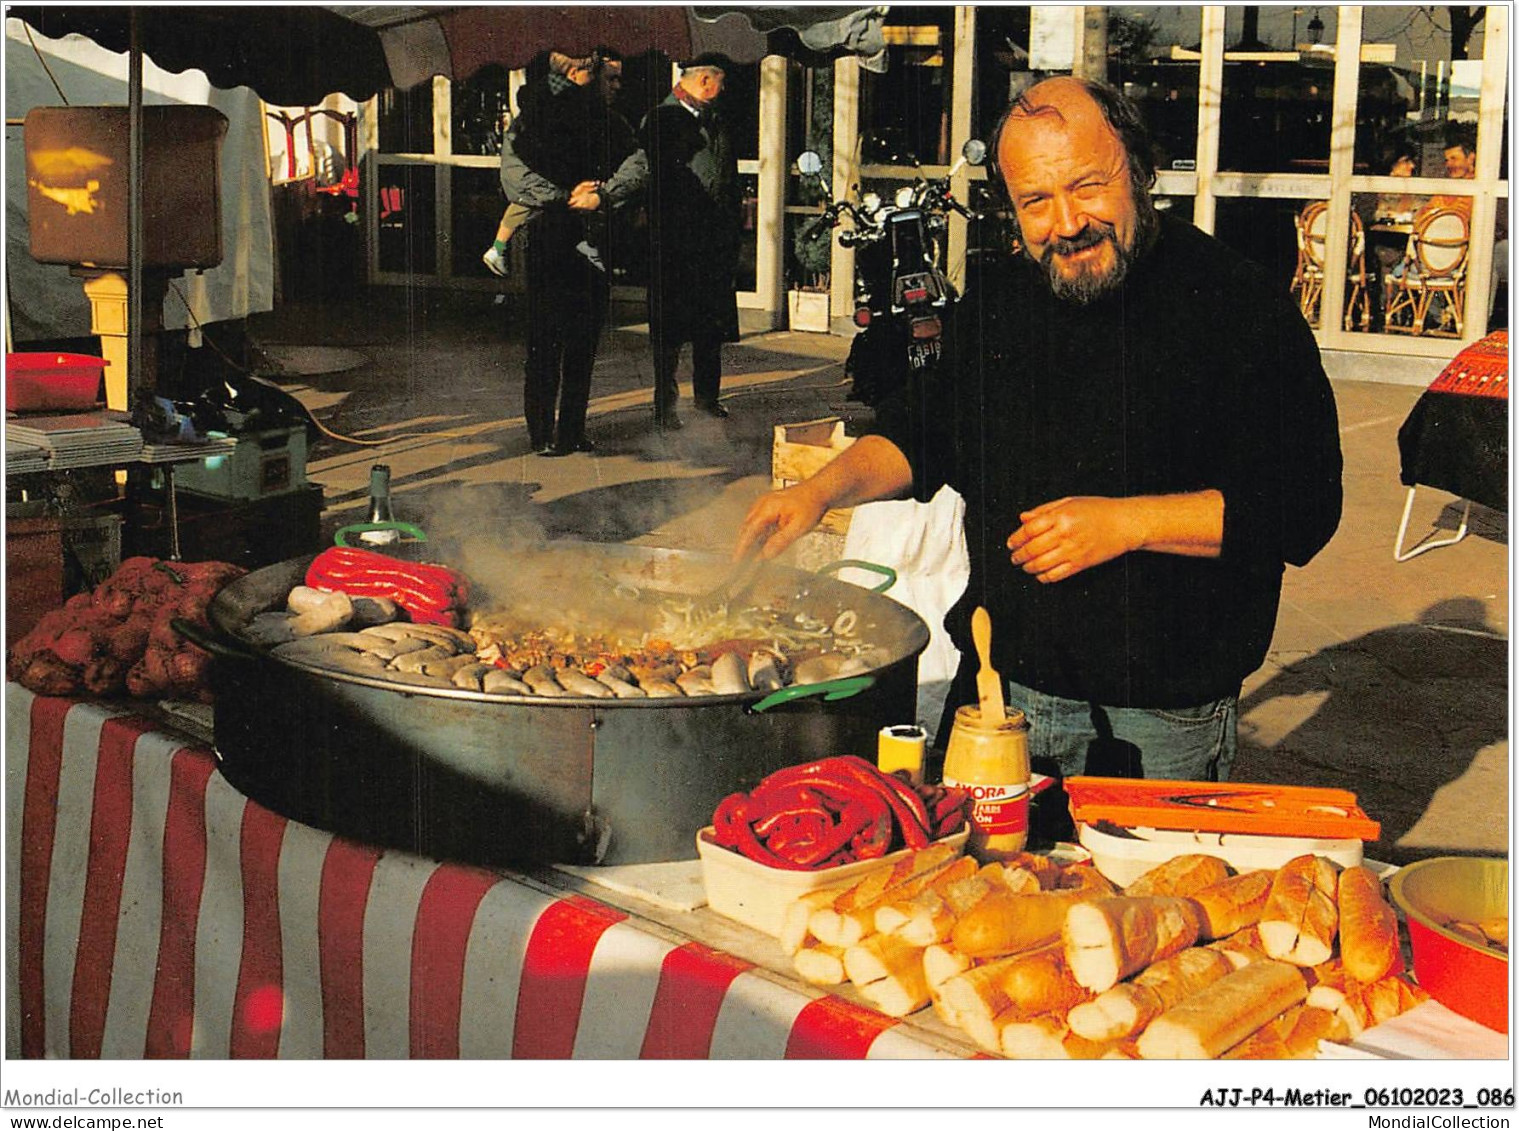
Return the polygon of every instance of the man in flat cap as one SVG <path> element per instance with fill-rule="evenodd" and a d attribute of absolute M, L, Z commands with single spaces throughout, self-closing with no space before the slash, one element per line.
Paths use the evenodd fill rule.
<path fill-rule="evenodd" d="M 576 208 L 616 207 L 641 190 L 648 190 L 650 254 L 649 312 L 655 376 L 655 421 L 658 428 L 672 430 L 683 427 L 677 408 L 679 393 L 675 373 L 683 344 L 691 342 L 695 407 L 710 416 L 724 419 L 729 413 L 719 402 L 722 342 L 738 340 L 738 317 L 734 279 L 740 246 L 740 198 L 735 151 L 724 121 L 716 107 L 730 62 L 721 55 L 705 54 L 686 63 L 670 95 L 650 112 L 640 127 L 640 150 L 603 184 L 582 186 L 571 203 Z"/>

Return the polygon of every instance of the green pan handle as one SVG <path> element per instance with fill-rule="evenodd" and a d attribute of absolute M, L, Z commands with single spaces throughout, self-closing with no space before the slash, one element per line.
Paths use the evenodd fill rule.
<path fill-rule="evenodd" d="M 347 535 L 384 530 L 395 530 L 409 536 L 412 541 L 426 542 L 427 538 L 423 530 L 414 524 L 400 521 L 387 521 L 383 522 L 350 524 L 340 528 L 335 532 L 334 541 L 336 545 L 347 547 L 353 545 L 347 539 Z"/>
<path fill-rule="evenodd" d="M 749 708 L 749 713 L 760 713 L 774 707 L 800 699 L 821 696 L 828 702 L 851 697 L 873 687 L 876 681 L 873 675 L 859 675 L 807 685 L 790 686 L 776 691 Z"/>
<path fill-rule="evenodd" d="M 897 571 L 888 566 L 861 560 L 842 559 L 827 563 L 815 571 L 819 574 L 831 573 L 846 568 L 856 568 L 881 574 L 885 580 L 869 591 L 876 593 L 884 593 L 892 587 L 898 579 Z"/>

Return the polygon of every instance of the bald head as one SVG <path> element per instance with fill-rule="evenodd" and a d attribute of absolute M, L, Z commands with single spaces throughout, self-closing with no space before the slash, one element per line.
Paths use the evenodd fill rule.
<path fill-rule="evenodd" d="M 1025 253 L 1044 267 L 1051 286 L 1060 297 L 1085 303 L 1118 286 L 1148 241 L 1156 219 L 1146 189 L 1153 176 L 1142 127 L 1131 104 L 1107 88 L 1068 77 L 1049 79 L 1032 87 L 1010 107 L 998 131 L 996 151 L 999 169 L 1011 200 Z"/>

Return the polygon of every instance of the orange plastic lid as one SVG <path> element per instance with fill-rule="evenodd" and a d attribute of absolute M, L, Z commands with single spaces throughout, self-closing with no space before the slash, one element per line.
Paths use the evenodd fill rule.
<path fill-rule="evenodd" d="M 1117 826 L 1304 838 L 1377 840 L 1381 825 L 1364 814 L 1353 791 L 1263 784 L 1140 780 L 1135 779 L 1077 776 L 1064 780 L 1073 819 L 1090 825 L 1103 820 Z"/>

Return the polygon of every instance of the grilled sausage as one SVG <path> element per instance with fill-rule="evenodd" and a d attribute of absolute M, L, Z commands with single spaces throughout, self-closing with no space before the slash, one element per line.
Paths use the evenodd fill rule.
<path fill-rule="evenodd" d="M 570 694 L 560 685 L 551 669 L 544 665 L 536 665 L 523 673 L 522 680 L 531 690 L 533 694 L 545 697 L 566 697 Z"/>
<path fill-rule="evenodd" d="M 534 695 L 534 689 L 511 673 L 501 669 L 492 668 L 482 676 L 482 690 L 487 693 L 499 694 Z"/>
<path fill-rule="evenodd" d="M 711 683 L 715 692 L 719 694 L 743 694 L 751 691 L 745 661 L 738 653 L 728 652 L 717 659 L 712 666 Z"/>
<path fill-rule="evenodd" d="M 611 689 L 578 669 L 566 668 L 558 671 L 556 675 L 559 684 L 566 691 L 576 696 L 599 698 L 611 698 L 615 696 Z"/>

